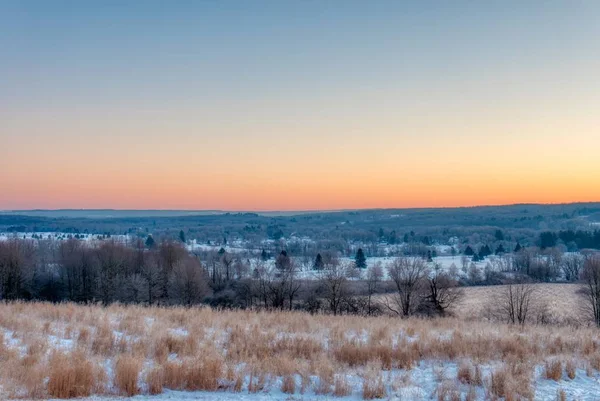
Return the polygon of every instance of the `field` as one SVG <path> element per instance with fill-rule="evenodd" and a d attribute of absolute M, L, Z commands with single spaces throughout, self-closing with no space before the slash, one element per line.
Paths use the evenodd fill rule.
<path fill-rule="evenodd" d="M 91 397 L 98 399 L 137 395 L 138 399 L 269 399 L 372 399 L 377 398 L 405 400 L 554 399 L 563 395 L 569 400 L 598 400 L 600 374 L 600 336 L 596 329 L 582 327 L 512 326 L 489 322 L 468 321 L 461 318 L 445 318 L 432 320 L 313 315 L 291 312 L 218 311 L 207 308 L 167 308 L 113 305 L 108 307 L 37 303 L 9 303 L 0 305 L 0 378 L 2 399 Z"/>
<path fill-rule="evenodd" d="M 582 309 L 582 298 L 577 292 L 582 286 L 578 284 L 556 283 L 550 284 L 534 284 L 535 292 L 535 301 L 540 305 L 544 305 L 548 316 L 553 322 L 561 324 L 568 323 L 585 323 L 587 317 Z M 485 286 L 463 287 L 464 297 L 458 305 L 454 308 L 453 312 L 461 318 L 470 319 L 478 319 L 486 317 L 487 310 L 497 299 L 501 298 L 502 294 L 506 290 L 506 286 L 498 285 L 500 286 Z"/>

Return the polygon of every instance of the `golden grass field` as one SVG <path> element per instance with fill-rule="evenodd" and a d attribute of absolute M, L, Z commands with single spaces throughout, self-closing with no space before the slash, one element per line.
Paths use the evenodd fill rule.
<path fill-rule="evenodd" d="M 600 369 L 600 335 L 596 328 L 535 326 L 516 327 L 498 323 L 471 321 L 459 318 L 421 319 L 403 319 L 388 317 L 326 316 L 292 312 L 218 311 L 207 308 L 168 308 L 114 305 L 109 307 L 37 303 L 0 303 L 0 398 L 64 398 L 85 397 L 95 394 L 109 396 L 163 393 L 166 389 L 251 394 L 273 391 L 284 395 L 305 394 L 333 397 L 388 398 L 423 385 L 411 372 L 424 372 L 424 366 L 432 365 L 433 389 L 424 388 L 433 399 L 533 399 L 537 380 L 557 382 L 576 375 L 594 383 Z"/>
<path fill-rule="evenodd" d="M 553 283 L 549 284 L 541 283 L 533 285 L 536 290 L 535 298 L 537 303 L 546 307 L 553 320 L 560 322 L 571 322 L 576 321 L 583 322 L 586 318 L 585 314 L 582 310 L 582 297 L 576 292 L 581 288 L 580 284 Z M 463 287 L 464 299 L 452 310 L 458 317 L 472 319 L 479 319 L 486 316 L 486 309 L 491 305 L 501 298 L 506 286 L 500 285 L 498 286 L 487 286 Z"/>

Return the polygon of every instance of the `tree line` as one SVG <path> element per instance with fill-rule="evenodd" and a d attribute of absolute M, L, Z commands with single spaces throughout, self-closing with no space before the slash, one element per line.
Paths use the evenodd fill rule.
<path fill-rule="evenodd" d="M 385 268 L 379 263 L 365 270 L 366 256 L 359 251 L 353 263 L 342 263 L 333 253 L 321 252 L 315 260 L 315 268 L 309 272 L 297 266 L 297 260 L 282 249 L 272 261 L 266 253 L 251 260 L 222 249 L 190 253 L 180 241 L 137 241 L 127 244 L 112 240 L 89 242 L 72 239 L 66 241 L 10 239 L 0 242 L 0 300 L 42 300 L 54 302 L 66 301 L 109 304 L 114 302 L 168 305 L 194 305 L 203 303 L 217 307 L 303 310 L 314 313 L 377 315 L 388 312 L 403 317 L 415 315 L 433 316 L 446 315 L 462 299 L 463 293 L 455 269 L 445 270 L 421 257 L 397 257 Z M 565 279 L 582 283 L 580 291 L 589 314 L 600 326 L 600 257 L 598 253 L 563 254 L 557 249 L 522 248 L 515 255 L 494 259 L 498 266 L 483 272 L 491 284 L 493 277 L 491 271 L 508 273 L 500 283 L 510 285 L 504 311 L 512 320 L 520 322 L 525 314 L 521 304 L 528 304 L 532 293 L 529 287 L 510 287 L 538 281 L 550 281 L 561 268 Z M 468 268 L 468 259 L 464 256 L 464 269 Z"/>
<path fill-rule="evenodd" d="M 386 271 L 380 264 L 365 270 L 366 259 L 361 249 L 354 263 L 342 263 L 338 258 L 327 252 L 320 253 L 315 261 L 320 266 L 312 271 L 315 277 L 307 277 L 284 249 L 272 260 L 262 257 L 249 260 L 227 252 L 223 249 L 189 253 L 180 241 L 137 241 L 130 245 L 113 240 L 89 242 L 72 239 L 64 241 L 11 239 L 0 243 L 0 300 L 42 300 L 54 302 L 69 301 L 81 303 L 98 303 L 109 304 L 114 302 L 168 305 L 191 305 L 203 303 L 218 307 L 280 309 L 301 309 L 311 312 L 324 312 L 336 315 L 346 313 L 371 315 L 393 312 L 401 316 L 409 316 L 413 314 L 444 315 L 461 293 L 456 279 L 441 270 L 431 271 L 423 258 L 399 257 Z M 362 270 L 367 273 L 360 280 Z M 382 302 L 380 294 L 387 294 Z"/>

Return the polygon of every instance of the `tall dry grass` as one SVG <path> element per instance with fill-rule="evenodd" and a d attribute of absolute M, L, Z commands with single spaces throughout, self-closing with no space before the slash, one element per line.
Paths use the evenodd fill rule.
<path fill-rule="evenodd" d="M 437 394 L 445 399 L 454 397 L 451 382 L 455 381 L 465 388 L 486 388 L 491 397 L 526 397 L 532 394 L 533 365 L 546 367 L 545 376 L 552 380 L 574 379 L 576 372 L 575 360 L 591 374 L 600 370 L 600 339 L 595 329 L 582 327 L 513 326 L 452 318 L 432 320 L 311 315 L 293 312 L 218 311 L 207 308 L 170 308 L 115 305 L 104 307 L 89 305 L 30 303 L 0 303 L 0 382 L 3 392 L 0 397 L 61 398 L 83 397 L 92 394 L 160 394 L 164 389 L 265 392 L 281 379 L 281 390 L 291 394 L 317 393 L 340 397 L 354 393 L 368 399 L 380 397 L 410 384 L 410 378 L 399 380 L 391 371 L 408 371 L 424 361 L 453 362 L 458 365 L 456 377 L 440 377 Z M 491 374 L 482 372 L 481 365 L 496 365 Z M 351 384 L 346 373 L 356 378 Z M 530 361 L 526 366 L 517 361 Z"/>

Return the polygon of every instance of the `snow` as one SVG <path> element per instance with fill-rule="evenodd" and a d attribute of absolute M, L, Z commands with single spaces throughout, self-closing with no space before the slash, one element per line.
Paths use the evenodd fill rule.
<path fill-rule="evenodd" d="M 77 233 L 54 232 L 0 232 L 0 241 L 6 241 L 11 239 L 44 240 L 48 239 L 61 240 L 65 240 L 71 238 L 75 238 L 75 235 L 79 236 L 78 240 L 89 242 L 99 240 L 99 236 L 105 235 L 101 233 L 89 234 L 91 233 L 82 233 L 76 234 Z M 110 237 L 106 238 L 115 241 L 125 243 L 129 242 L 133 237 L 129 235 L 111 235 Z"/>
<path fill-rule="evenodd" d="M 456 375 L 458 367 L 456 363 L 423 362 L 409 371 L 399 370 L 380 373 L 386 383 L 393 383 L 387 386 L 388 395 L 385 399 L 397 401 L 437 400 L 437 386 L 442 382 L 446 381 L 454 383 L 460 391 L 463 398 L 467 394 L 469 387 L 456 381 Z M 297 393 L 293 395 L 280 392 L 281 378 L 272 378 L 268 387 L 257 393 L 250 393 L 245 390 L 239 393 L 231 392 L 212 392 L 196 391 L 192 392 L 165 390 L 161 395 L 138 395 L 129 399 L 137 401 L 186 401 L 190 400 L 207 401 L 215 401 L 219 400 L 260 401 L 324 400 L 337 399 L 351 401 L 362 400 L 362 379 L 349 373 L 345 375 L 352 389 L 351 395 L 344 397 L 334 397 L 330 395 L 318 395 L 311 391 L 301 394 Z M 542 367 L 538 366 L 537 373 L 538 378 L 534 382 L 535 390 L 534 401 L 556 400 L 559 391 L 563 390 L 568 400 L 595 401 L 600 397 L 600 381 L 598 376 L 588 377 L 583 369 L 577 370 L 577 376 L 572 380 L 565 378 L 557 382 L 542 378 Z M 81 400 L 90 401 L 114 401 L 124 399 L 120 397 L 93 396 Z M 476 387 L 477 400 L 487 400 L 484 387 Z M 482 365 L 482 372 L 484 379 L 489 378 L 493 367 L 489 365 Z"/>
<path fill-rule="evenodd" d="M 378 372 L 386 385 L 389 400 L 437 400 L 436 390 L 441 383 L 447 381 L 457 388 L 464 397 L 469 389 L 468 385 L 460 384 L 456 379 L 459 361 L 444 361 L 424 360 L 409 370 L 398 369 Z M 247 386 L 250 379 L 246 375 L 243 391 L 238 393 L 228 391 L 216 392 L 190 392 L 165 390 L 162 394 L 154 396 L 140 395 L 130 399 L 139 401 L 236 400 L 248 401 L 285 400 L 325 400 L 335 398 L 329 395 L 319 395 L 314 392 L 313 386 L 304 394 L 285 394 L 281 392 L 282 377 L 271 376 L 265 389 L 258 393 L 248 393 Z M 564 391 L 568 399 L 574 399 L 582 401 L 594 401 L 600 399 L 600 377 L 597 371 L 588 377 L 584 369 L 577 369 L 575 378 L 571 380 L 564 374 L 558 382 L 543 378 L 543 366 L 539 365 L 535 370 L 534 384 L 536 401 L 555 400 L 558 391 Z M 351 395 L 344 397 L 334 397 L 342 400 L 355 401 L 362 399 L 363 372 L 348 367 L 345 371 L 336 373 L 345 377 L 351 389 Z M 47 336 L 49 347 L 55 349 L 68 350 L 74 347 L 73 340 L 62 337 L 62 329 L 55 333 Z M 4 343 L 8 348 L 17 349 L 23 356 L 26 352 L 26 348 L 13 332 L 2 328 Z M 345 338 L 367 343 L 369 339 L 367 331 L 358 329 L 345 332 Z M 493 370 L 502 362 L 496 361 L 480 366 L 484 380 L 488 380 Z M 401 330 L 391 339 L 395 342 L 405 340 L 409 342 L 417 340 Z M 434 330 L 428 334 L 437 336 L 441 339 L 451 339 L 453 332 L 445 330 Z M 94 396 L 83 400 L 89 401 L 115 401 L 123 398 L 111 396 Z M 103 365 L 109 379 L 113 376 L 113 360 L 106 358 Z M 171 335 L 185 336 L 189 335 L 188 331 L 179 327 L 169 329 Z M 227 332 L 209 327 L 205 329 L 214 337 L 223 337 Z M 476 387 L 477 400 L 486 400 L 484 387 Z M 317 331 L 311 335 L 324 340 L 328 337 Z M 148 360 L 143 368 L 147 371 L 152 368 L 152 361 Z M 314 375 L 311 379 L 313 385 L 318 383 L 319 378 Z M 168 360 L 175 360 L 179 357 L 172 353 Z M 114 331 L 115 336 L 121 336 L 125 334 Z M 298 389 L 301 379 L 297 377 Z M 140 387 L 145 391 L 144 385 Z"/>

